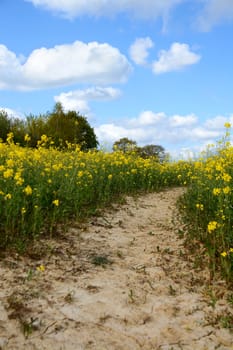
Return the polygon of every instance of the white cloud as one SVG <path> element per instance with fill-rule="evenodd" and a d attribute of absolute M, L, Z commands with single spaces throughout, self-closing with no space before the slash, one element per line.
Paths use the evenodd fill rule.
<path fill-rule="evenodd" d="M 166 73 L 167 72 L 180 70 L 189 65 L 195 64 L 195 63 L 199 62 L 201 56 L 191 51 L 189 45 L 187 44 L 175 42 L 176 43 L 173 43 L 168 51 L 162 49 L 159 53 L 159 59 L 153 63 L 153 72 L 156 74 Z"/>
<path fill-rule="evenodd" d="M 198 119 L 194 114 L 190 114 L 192 115 L 184 116 L 176 115 L 172 116 L 169 120 L 170 124 L 170 126 L 175 127 L 186 127 L 191 126 L 197 123 Z"/>
<path fill-rule="evenodd" d="M 33 51 L 22 65 L 21 58 L 17 56 L 3 45 L 0 46 L 0 77 L 1 75 L 0 89 L 7 89 L 24 90 L 38 89 L 68 85 L 78 83 L 106 84 L 126 81 L 132 69 L 130 64 L 125 56 L 121 54 L 119 50 L 106 43 L 91 42 L 87 44 L 80 41 L 77 41 L 71 44 L 61 45 L 50 48 L 41 48 Z"/>
<path fill-rule="evenodd" d="M 14 119 L 18 119 L 23 120 L 25 119 L 25 115 L 18 111 L 14 110 L 10 108 L 1 107 L 0 105 L 0 112 L 2 111 L 6 112 L 9 118 Z"/>
<path fill-rule="evenodd" d="M 205 127 L 212 130 L 215 129 L 219 130 L 224 128 L 224 124 L 229 121 L 229 118 L 228 118 L 224 116 L 216 116 L 216 117 L 209 119 L 208 118 L 205 122 Z"/>
<path fill-rule="evenodd" d="M 109 87 L 101 87 L 97 86 L 83 90 L 78 90 L 70 91 L 66 93 L 62 93 L 54 98 L 56 102 L 61 102 L 65 110 L 75 110 L 86 115 L 90 113 L 90 108 L 88 102 L 91 101 L 106 101 L 115 99 L 119 98 L 121 94 L 120 90 Z"/>
<path fill-rule="evenodd" d="M 202 0 L 205 4 L 204 9 L 202 13 L 198 19 L 198 24 L 201 30 L 208 31 L 215 25 L 224 21 L 228 21 L 233 20 L 233 1 L 231 0 Z"/>
<path fill-rule="evenodd" d="M 137 118 L 133 118 L 128 121 L 128 125 L 132 127 L 145 126 L 155 125 L 163 121 L 165 117 L 165 113 L 159 112 L 160 113 L 155 113 L 151 111 L 148 110 L 146 111 L 141 112 Z"/>
<path fill-rule="evenodd" d="M 22 74 L 22 67 L 20 63 L 20 58 L 16 58 L 18 57 L 12 52 L 8 50 L 6 46 L 2 45 L 0 45 L 0 78 L 1 76 L 0 85 L 0 89 L 3 89 L 9 87 L 7 86 L 12 86 L 15 84 L 20 84 L 20 82 Z"/>
<path fill-rule="evenodd" d="M 213 128 L 212 124 L 217 126 L 216 121 L 219 117 L 214 117 L 206 122 L 201 122 L 197 116 L 193 114 L 183 115 L 167 115 L 163 112 L 156 113 L 152 111 L 144 111 L 135 118 L 127 119 L 107 124 L 107 122 L 94 128 L 100 144 L 111 144 L 123 137 L 126 137 L 136 141 L 139 146 L 150 144 L 162 145 L 167 151 L 175 157 L 188 157 L 188 156 L 200 153 L 205 148 L 207 144 L 214 143 L 224 135 L 224 124 L 219 128 Z M 233 116 L 224 117 L 224 122 L 233 120 Z"/>
<path fill-rule="evenodd" d="M 44 8 L 60 14 L 68 18 L 74 18 L 78 16 L 86 15 L 98 17 L 103 16 L 112 16 L 116 14 L 123 13 L 127 13 L 132 16 L 139 18 L 147 19 L 151 18 L 154 19 L 161 16 L 166 17 L 173 7 L 187 0 L 183 0 L 136 0 L 65 0 L 24 0 L 32 3 L 36 6 L 40 6 Z"/>
<path fill-rule="evenodd" d="M 154 46 L 153 41 L 148 37 L 144 38 L 140 38 L 136 39 L 134 43 L 130 46 L 129 53 L 131 58 L 136 64 L 143 65 L 147 63 L 146 60 L 148 56 L 149 55 L 148 50 Z"/>

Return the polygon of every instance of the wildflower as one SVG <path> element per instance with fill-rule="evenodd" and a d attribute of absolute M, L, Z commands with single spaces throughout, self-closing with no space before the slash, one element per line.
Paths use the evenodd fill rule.
<path fill-rule="evenodd" d="M 17 185 L 21 186 L 23 184 L 24 180 L 21 176 L 21 173 L 19 172 L 17 172 L 14 177 L 15 180 Z"/>
<path fill-rule="evenodd" d="M 217 196 L 221 193 L 221 189 L 219 188 L 214 188 L 213 191 L 213 195 Z"/>
<path fill-rule="evenodd" d="M 223 188 L 223 193 L 226 194 L 230 193 L 231 192 L 231 188 L 228 186 Z"/>
<path fill-rule="evenodd" d="M 36 270 L 40 272 L 44 272 L 45 270 L 45 266 L 43 265 L 41 265 L 37 267 Z"/>
<path fill-rule="evenodd" d="M 7 169 L 7 170 L 3 172 L 3 176 L 5 179 L 9 178 L 13 176 L 13 169 Z"/>
<path fill-rule="evenodd" d="M 208 229 L 207 227 L 209 233 L 210 233 L 216 229 L 217 227 L 217 222 L 215 221 L 210 221 L 208 225 Z"/>
<path fill-rule="evenodd" d="M 13 142 L 14 134 L 11 132 L 7 134 L 7 139 L 6 140 L 8 144 L 14 143 Z"/>
<path fill-rule="evenodd" d="M 84 174 L 84 172 L 83 171 L 79 171 L 77 175 L 80 179 Z"/>
<path fill-rule="evenodd" d="M 222 175 L 222 179 L 226 182 L 230 182 L 232 178 L 231 177 L 229 174 L 225 173 Z"/>
<path fill-rule="evenodd" d="M 7 194 L 6 194 L 4 198 L 5 198 L 5 200 L 11 199 L 12 197 L 13 196 L 9 193 Z"/>
<path fill-rule="evenodd" d="M 45 142 L 45 144 L 48 140 L 47 134 L 46 136 L 44 133 L 41 137 L 41 142 Z"/>
<path fill-rule="evenodd" d="M 27 196 L 31 195 L 32 193 L 32 189 L 30 185 L 27 185 L 23 191 Z"/>
<path fill-rule="evenodd" d="M 228 129 L 231 128 L 231 123 L 227 122 L 224 124 L 224 127 Z"/>
<path fill-rule="evenodd" d="M 59 205 L 59 200 L 57 199 L 55 199 L 52 203 L 56 206 L 58 207 Z"/>
<path fill-rule="evenodd" d="M 25 142 L 29 142 L 31 139 L 31 138 L 27 133 L 24 137 Z"/>
<path fill-rule="evenodd" d="M 111 175 L 113 174 L 109 174 L 108 177 L 109 180 L 111 180 L 113 176 Z"/>
<path fill-rule="evenodd" d="M 223 257 L 226 257 L 227 255 L 227 251 L 226 253 L 225 251 L 221 253 L 222 258 Z"/>
<path fill-rule="evenodd" d="M 202 204 L 197 203 L 196 206 L 196 208 L 202 211 L 204 210 L 204 205 Z"/>
<path fill-rule="evenodd" d="M 27 212 L 26 211 L 25 207 L 22 207 L 21 212 L 22 216 L 23 215 Z"/>

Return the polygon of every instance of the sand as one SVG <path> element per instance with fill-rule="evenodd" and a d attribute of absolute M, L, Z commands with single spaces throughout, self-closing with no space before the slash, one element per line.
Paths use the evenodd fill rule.
<path fill-rule="evenodd" d="M 67 232 L 61 233 L 57 239 L 47 239 L 41 242 L 26 257 L 15 254 L 2 257 L 0 261 L 0 350 L 30 350 L 121 350 L 182 349 L 189 350 L 233 349 L 232 321 L 233 317 L 232 303 L 226 302 L 229 295 L 224 282 L 220 278 L 215 282 L 209 280 L 209 273 L 205 263 L 198 262 L 198 256 L 190 254 L 185 247 L 184 240 L 179 234 L 183 231 L 177 218 L 176 202 L 183 190 L 176 188 L 158 193 L 146 194 L 135 198 L 127 197 L 125 203 L 112 205 L 98 216 L 93 216 L 85 223 L 73 225 Z M 42 264 L 41 271 L 36 270 Z"/>

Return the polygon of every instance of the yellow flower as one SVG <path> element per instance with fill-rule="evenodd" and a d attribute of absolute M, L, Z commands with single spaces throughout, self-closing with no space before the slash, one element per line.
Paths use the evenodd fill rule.
<path fill-rule="evenodd" d="M 27 196 L 28 194 L 28 196 L 32 194 L 32 189 L 30 185 L 27 185 L 23 191 Z"/>
<path fill-rule="evenodd" d="M 26 211 L 25 207 L 22 207 L 21 212 L 22 216 L 23 215 L 27 212 Z"/>
<path fill-rule="evenodd" d="M 226 257 L 227 255 L 227 251 L 226 253 L 225 251 L 221 253 L 222 258 L 223 257 Z"/>
<path fill-rule="evenodd" d="M 226 182 L 230 182 L 232 178 L 231 177 L 229 174 L 225 173 L 222 175 L 223 180 Z"/>
<path fill-rule="evenodd" d="M 11 199 L 12 197 L 13 196 L 9 193 L 7 194 L 6 194 L 4 198 L 5 198 L 5 200 Z"/>
<path fill-rule="evenodd" d="M 28 142 L 32 139 L 31 138 L 27 133 L 24 137 L 24 139 L 27 143 Z"/>
<path fill-rule="evenodd" d="M 214 188 L 213 191 L 213 195 L 217 196 L 218 195 L 221 193 L 221 189 L 219 188 Z"/>
<path fill-rule="evenodd" d="M 55 206 L 59 206 L 59 201 L 60 200 L 56 199 L 52 202 Z"/>
<path fill-rule="evenodd" d="M 7 169 L 5 172 L 4 170 L 3 177 L 7 179 L 8 178 L 12 177 L 13 175 L 13 169 Z"/>
<path fill-rule="evenodd" d="M 7 139 L 6 140 L 8 144 L 13 143 L 14 134 L 11 132 L 7 134 Z"/>
<path fill-rule="evenodd" d="M 41 265 L 37 267 L 36 270 L 40 272 L 44 272 L 45 270 L 45 266 L 43 265 Z"/>
<path fill-rule="evenodd" d="M 229 128 L 231 128 L 231 123 L 227 122 L 224 124 L 224 127 L 228 129 Z"/>
<path fill-rule="evenodd" d="M 77 175 L 80 179 L 84 174 L 84 172 L 83 171 L 79 171 Z"/>
<path fill-rule="evenodd" d="M 109 180 L 111 180 L 113 176 L 112 174 L 109 174 L 108 177 Z"/>
<path fill-rule="evenodd" d="M 207 227 L 209 233 L 210 233 L 216 229 L 217 227 L 217 222 L 215 221 L 210 221 L 208 225 L 208 229 Z"/>
<path fill-rule="evenodd" d="M 223 193 L 226 194 L 227 194 L 231 192 L 231 188 L 228 186 L 224 188 L 223 189 Z"/>
<path fill-rule="evenodd" d="M 202 204 L 197 203 L 196 206 L 196 208 L 202 211 L 204 210 L 204 205 Z"/>

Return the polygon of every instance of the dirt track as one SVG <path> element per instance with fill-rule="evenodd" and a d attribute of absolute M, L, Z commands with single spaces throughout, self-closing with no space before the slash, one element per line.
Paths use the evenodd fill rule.
<path fill-rule="evenodd" d="M 178 228 L 176 218 L 175 203 L 182 190 L 173 189 L 164 192 L 145 195 L 135 199 L 127 197 L 127 203 L 121 206 L 116 205 L 98 217 L 94 217 L 85 225 L 74 227 L 65 235 L 57 240 L 49 240 L 35 250 L 30 258 L 12 256 L 0 260 L 0 349 L 15 350 L 21 349 L 54 350 L 123 350 L 182 349 L 189 350 L 233 349 L 233 334 L 229 330 L 229 320 L 233 313 L 225 298 L 224 283 L 220 281 L 218 285 L 210 286 L 208 280 L 208 271 L 198 267 L 197 259 L 188 255 L 184 248 L 182 239 L 177 235 Z M 45 266 L 45 271 L 39 271 L 35 268 L 41 265 Z"/>

